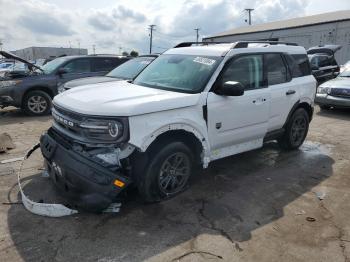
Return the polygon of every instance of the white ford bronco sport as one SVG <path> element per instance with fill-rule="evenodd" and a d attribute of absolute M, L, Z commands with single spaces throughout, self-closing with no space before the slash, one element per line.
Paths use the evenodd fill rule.
<path fill-rule="evenodd" d="M 182 43 L 162 54 L 132 81 L 102 83 L 75 88 L 55 97 L 52 112 L 54 119 L 53 126 L 41 138 L 41 149 L 50 176 L 59 189 L 76 207 L 92 211 L 100 211 L 114 201 L 121 192 L 131 184 L 136 186 L 142 198 L 147 202 L 155 202 L 174 196 L 185 189 L 191 177 L 200 165 L 205 168 L 211 161 L 261 147 L 265 141 L 276 140 L 284 149 L 296 149 L 303 143 L 308 131 L 309 123 L 312 119 L 316 82 L 311 72 L 305 49 L 292 43 L 272 42 L 237 42 L 224 44 L 214 43 Z"/>

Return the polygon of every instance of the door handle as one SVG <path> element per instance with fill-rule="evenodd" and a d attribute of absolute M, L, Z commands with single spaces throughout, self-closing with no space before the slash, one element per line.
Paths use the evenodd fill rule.
<path fill-rule="evenodd" d="M 266 98 L 258 98 L 252 101 L 254 104 L 260 104 L 265 102 L 266 100 Z"/>
<path fill-rule="evenodd" d="M 294 90 L 288 90 L 286 93 L 286 95 L 291 95 L 296 93 L 296 91 Z"/>

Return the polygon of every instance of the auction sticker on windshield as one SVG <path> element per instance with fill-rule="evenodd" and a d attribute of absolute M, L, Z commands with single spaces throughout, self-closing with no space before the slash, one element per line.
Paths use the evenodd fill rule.
<path fill-rule="evenodd" d="M 216 62 L 215 60 L 203 57 L 197 57 L 192 61 L 203 64 L 210 66 L 211 66 Z"/>

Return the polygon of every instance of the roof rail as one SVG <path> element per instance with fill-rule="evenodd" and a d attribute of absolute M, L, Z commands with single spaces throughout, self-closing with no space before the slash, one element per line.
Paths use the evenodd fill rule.
<path fill-rule="evenodd" d="M 249 44 L 254 43 L 260 44 L 258 43 L 265 44 L 276 45 L 281 44 L 293 46 L 298 46 L 298 44 L 296 43 L 287 42 L 273 41 L 256 41 L 252 40 L 254 41 L 240 41 L 236 42 L 236 43 L 233 48 L 247 48 Z"/>
<path fill-rule="evenodd" d="M 230 42 L 184 42 L 180 43 L 173 47 L 174 48 L 189 47 L 193 45 L 203 45 L 220 44 L 230 44 Z"/>

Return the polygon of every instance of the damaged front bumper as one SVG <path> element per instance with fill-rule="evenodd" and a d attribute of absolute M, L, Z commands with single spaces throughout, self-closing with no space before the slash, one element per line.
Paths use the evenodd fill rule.
<path fill-rule="evenodd" d="M 51 128 L 47 133 L 42 135 L 40 141 L 40 145 L 42 153 L 45 159 L 45 164 L 48 172 L 55 185 L 59 188 L 59 190 L 72 206 L 76 208 L 94 212 L 99 212 L 107 208 L 111 203 L 115 201 L 117 197 L 131 182 L 130 178 L 124 174 L 121 166 L 115 165 L 109 166 L 101 159 L 99 160 L 94 157 L 88 156 L 81 148 L 77 148 Z"/>

